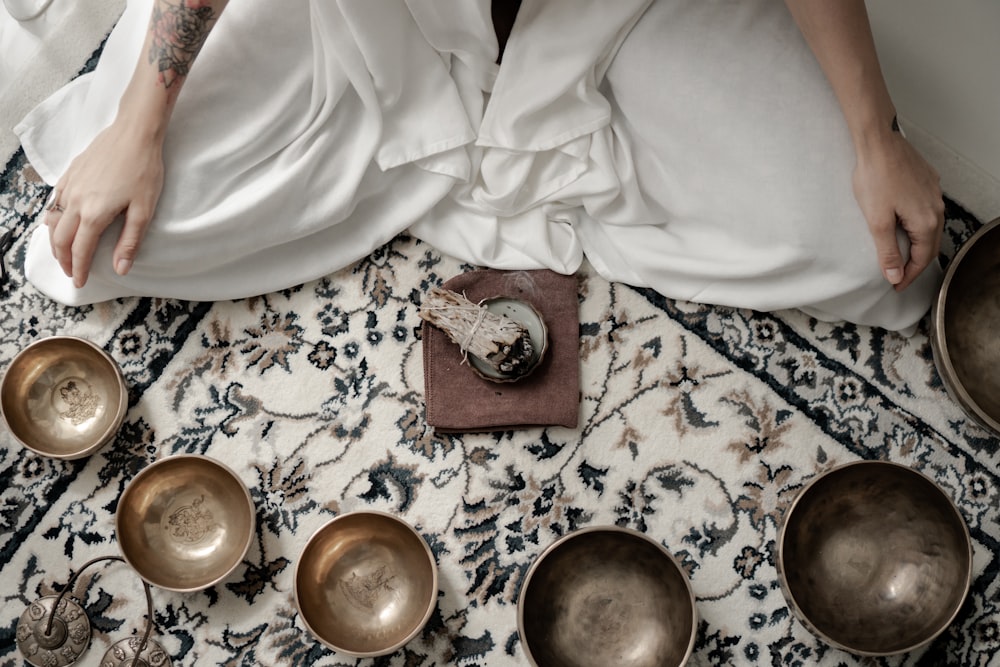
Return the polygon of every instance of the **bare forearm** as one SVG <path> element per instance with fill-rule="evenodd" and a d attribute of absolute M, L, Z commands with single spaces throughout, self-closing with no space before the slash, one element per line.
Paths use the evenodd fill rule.
<path fill-rule="evenodd" d="M 854 145 L 856 160 L 852 181 L 856 199 L 869 227 L 880 267 L 887 281 L 898 290 L 904 289 L 935 261 L 940 247 L 944 208 L 938 174 L 894 128 L 895 110 L 882 75 L 866 10 L 863 0 L 786 0 L 787 5 L 831 85 L 844 115 Z M 901 228 L 910 240 L 903 251 L 897 238 Z"/>
<path fill-rule="evenodd" d="M 124 213 L 124 224 L 114 249 L 113 268 L 121 276 L 130 272 L 162 191 L 164 177 L 163 146 L 167 126 L 179 93 L 196 58 L 227 0 L 155 0 L 150 23 L 141 53 L 132 76 L 120 100 L 116 119 L 95 137 L 82 153 L 76 156 L 55 186 L 45 219 L 49 228 L 53 254 L 66 274 L 79 289 L 87 282 L 91 265 L 99 240 L 112 222 Z"/>
<path fill-rule="evenodd" d="M 119 105 L 119 117 L 157 138 L 162 138 L 179 94 L 196 58 L 228 1 L 224 0 L 155 0 L 149 26 L 138 64 Z"/>
<path fill-rule="evenodd" d="M 786 0 L 786 4 L 830 83 L 842 110 L 855 145 L 861 148 L 871 140 L 891 130 L 895 109 L 888 92 L 878 60 L 866 9 L 863 0 Z"/>

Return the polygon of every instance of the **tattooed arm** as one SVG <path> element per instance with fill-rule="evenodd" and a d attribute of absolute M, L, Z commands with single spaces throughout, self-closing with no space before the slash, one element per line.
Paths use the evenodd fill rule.
<path fill-rule="evenodd" d="M 124 225 L 113 254 L 114 270 L 123 276 L 130 270 L 159 198 L 163 183 L 162 147 L 167 127 L 177 99 L 192 65 L 228 0 L 155 0 L 150 23 L 140 58 L 119 104 L 116 117 L 70 165 L 55 187 L 52 201 L 60 206 L 45 213 L 53 254 L 66 274 L 78 288 L 86 284 L 98 239 L 119 214 L 124 214 Z"/>

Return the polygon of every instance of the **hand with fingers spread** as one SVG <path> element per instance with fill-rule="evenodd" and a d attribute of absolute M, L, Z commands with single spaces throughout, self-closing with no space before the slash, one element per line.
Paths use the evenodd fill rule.
<path fill-rule="evenodd" d="M 113 270 L 124 276 L 131 268 L 156 207 L 164 180 L 163 144 L 169 119 L 192 64 L 228 0 L 155 0 L 143 49 L 132 77 L 120 101 L 116 118 L 74 159 L 53 190 L 45 214 L 53 255 L 78 289 L 87 282 L 98 242 L 105 231 L 119 215 L 124 215 L 124 224 L 113 253 Z"/>
<path fill-rule="evenodd" d="M 98 135 L 85 151 L 75 158 L 53 190 L 45 217 L 53 254 L 66 274 L 78 289 L 86 283 L 99 239 L 108 226 L 120 215 L 124 214 L 124 225 L 113 253 L 113 269 L 120 275 L 128 274 L 153 213 L 163 185 L 162 141 L 126 127 L 127 123 L 118 120 Z"/>
<path fill-rule="evenodd" d="M 944 222 L 944 203 L 938 174 L 899 133 L 889 131 L 878 141 L 857 151 L 857 163 L 853 177 L 854 192 L 876 245 L 879 263 L 885 277 L 898 291 L 907 288 L 920 273 L 936 260 L 939 252 Z M 909 239 L 908 253 L 900 248 L 897 229 L 902 229 Z"/>

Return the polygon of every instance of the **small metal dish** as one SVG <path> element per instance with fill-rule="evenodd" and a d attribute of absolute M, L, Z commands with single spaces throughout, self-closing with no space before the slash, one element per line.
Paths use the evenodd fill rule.
<path fill-rule="evenodd" d="M 547 328 L 541 315 L 530 303 L 517 299 L 505 297 L 497 297 L 483 301 L 483 304 L 489 312 L 510 318 L 525 327 L 534 350 L 527 369 L 515 375 L 507 375 L 498 371 L 485 361 L 471 354 L 468 358 L 473 371 L 482 378 L 494 382 L 506 383 L 518 381 L 530 375 L 538 366 L 544 357 L 548 346 L 548 335 Z"/>
<path fill-rule="evenodd" d="M 944 280 L 932 308 L 931 340 L 934 362 L 948 392 L 967 414 L 980 424 L 1000 435 L 1000 313 L 1000 217 L 982 227 L 962 245 L 948 266 Z"/>
<path fill-rule="evenodd" d="M 436 605 L 438 590 L 438 572 L 433 554 L 422 536 L 406 522 L 389 514 L 375 511 L 359 511 L 341 515 L 327 522 L 312 535 L 300 555 L 295 572 L 295 597 L 302 621 L 315 638 L 335 651 L 356 657 L 373 657 L 393 653 L 410 641 L 423 629 Z"/>
<path fill-rule="evenodd" d="M 28 449 L 40 455 L 58 459 L 75 459 L 87 456 L 113 440 L 125 417 L 128 405 L 128 391 L 119 366 L 109 354 L 90 341 L 75 336 L 52 336 L 35 341 L 19 352 L 11 362 L 0 386 L 0 408 L 8 428 L 15 439 Z"/>
<path fill-rule="evenodd" d="M 670 553 L 662 545 L 640 532 L 615 526 L 584 528 L 564 536 L 546 548 L 530 567 L 522 584 L 518 602 L 518 628 L 522 646 L 530 662 L 539 667 L 570 665 L 585 667 L 678 667 L 687 663 L 693 651 L 698 626 L 695 599 L 686 574 Z"/>
<path fill-rule="evenodd" d="M 187 592 L 204 589 L 226 578 L 242 561 L 253 539 L 255 526 L 255 509 L 248 489 L 234 471 L 212 458 L 196 455 L 176 455 L 159 460 L 140 471 L 126 487 L 119 499 L 115 518 L 117 540 L 123 557 L 142 578 L 150 584 L 168 590 Z"/>
<path fill-rule="evenodd" d="M 785 514 L 779 534 L 777 566 L 780 584 L 788 604 L 803 625 L 828 644 L 862 656 L 885 656 L 909 652 L 929 643 L 949 626 L 958 614 L 971 585 L 973 552 L 968 528 L 954 503 L 932 480 L 907 466 L 883 461 L 861 461 L 840 466 L 820 475 L 803 488 Z"/>

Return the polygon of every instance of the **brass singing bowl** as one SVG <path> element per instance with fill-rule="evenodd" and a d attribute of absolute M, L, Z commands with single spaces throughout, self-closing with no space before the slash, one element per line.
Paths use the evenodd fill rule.
<path fill-rule="evenodd" d="M 1000 435 L 1000 217 L 982 227 L 962 245 L 950 263 L 932 309 L 931 343 L 935 364 L 948 392 L 964 411 L 980 424 Z"/>
<path fill-rule="evenodd" d="M 295 600 L 303 622 L 311 634 L 334 651 L 357 657 L 372 657 L 393 653 L 414 638 L 426 624 L 436 605 L 438 586 L 437 566 L 432 552 L 420 534 L 406 522 L 389 514 L 375 511 L 360 511 L 340 515 L 325 524 L 310 537 L 297 562 L 295 576 Z"/>
<path fill-rule="evenodd" d="M 35 341 L 19 352 L 11 362 L 0 386 L 0 405 L 5 423 L 15 439 L 28 449 L 38 454 L 57 459 L 75 459 L 87 456 L 113 440 L 124 419 L 128 405 L 128 391 L 119 367 L 112 357 L 92 342 L 74 336 L 52 336 Z"/>
<path fill-rule="evenodd" d="M 779 534 L 777 566 L 780 585 L 789 606 L 803 625 L 828 644 L 863 656 L 886 656 L 912 651 L 932 641 L 954 621 L 971 586 L 973 548 L 966 524 L 952 500 L 930 479 L 907 466 L 881 461 L 863 461 L 844 465 L 821 474 L 802 489 L 787 511 Z"/>
<path fill-rule="evenodd" d="M 693 651 L 697 628 L 695 599 L 686 574 L 668 551 L 656 541 L 637 531 L 614 526 L 586 528 L 567 534 L 547 547 L 530 567 L 522 584 L 518 604 L 518 628 L 522 646 L 531 663 L 539 667 L 561 666 L 596 667 L 676 667 L 686 664 Z"/>
<path fill-rule="evenodd" d="M 160 588 L 182 592 L 202 590 L 225 579 L 242 561 L 253 539 L 255 526 L 255 510 L 249 491 L 237 474 L 220 462 L 206 456 L 192 455 L 175 455 L 157 461 L 140 471 L 126 487 L 119 499 L 115 518 L 117 540 L 123 557 L 146 582 Z"/>

